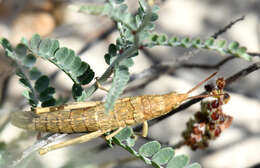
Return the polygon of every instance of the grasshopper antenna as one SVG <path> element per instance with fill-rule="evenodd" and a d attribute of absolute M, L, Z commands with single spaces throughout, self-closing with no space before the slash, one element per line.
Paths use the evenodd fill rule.
<path fill-rule="evenodd" d="M 203 84 L 209 80 L 217 74 L 217 72 L 215 72 L 208 77 L 202 81 L 194 87 L 187 92 L 186 94 L 189 94 L 195 90 Z M 200 98 L 206 97 L 208 97 L 210 96 L 202 95 L 200 96 L 204 96 Z M 189 98 L 191 98 L 190 96 Z M 198 96 L 197 98 L 199 98 Z"/>
<path fill-rule="evenodd" d="M 204 95 L 191 96 L 186 99 L 194 99 L 201 98 L 214 97 L 214 95 L 210 94 L 206 94 Z M 224 95 L 226 94 L 217 94 L 219 96 Z"/>

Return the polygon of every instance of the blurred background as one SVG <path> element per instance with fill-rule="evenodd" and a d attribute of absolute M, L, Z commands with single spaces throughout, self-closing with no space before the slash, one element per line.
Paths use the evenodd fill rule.
<path fill-rule="evenodd" d="M 155 79 L 146 81 L 145 85 L 140 85 L 146 79 L 139 79 L 129 86 L 129 91 L 122 96 L 153 94 L 162 94 L 172 91 L 185 92 L 214 71 L 218 71 L 217 77 L 228 77 L 247 67 L 255 62 L 259 62 L 260 44 L 260 0 L 217 0 L 160 0 L 156 1 L 160 7 L 159 16 L 156 27 L 157 31 L 171 36 L 208 38 L 233 21 L 244 16 L 243 20 L 238 22 L 217 38 L 229 41 L 238 41 L 242 46 L 246 46 L 249 52 L 256 54 L 251 63 L 238 58 L 227 62 L 219 68 L 193 68 L 186 66 L 177 68 L 170 73 L 161 75 Z M 9 39 L 13 45 L 17 44 L 23 36 L 28 39 L 35 33 L 39 33 L 41 36 L 55 38 L 61 42 L 61 46 L 66 46 L 76 51 L 81 58 L 90 64 L 97 77 L 101 76 L 107 67 L 103 57 L 110 43 L 114 43 L 118 35 L 113 22 L 107 18 L 82 14 L 75 11 L 71 5 L 76 5 L 84 3 L 101 3 L 105 1 L 83 0 L 0 0 L 0 36 Z M 208 149 L 193 151 L 186 147 L 176 150 L 176 154 L 188 154 L 191 158 L 191 162 L 199 162 L 204 168 L 257 167 L 260 163 L 260 94 L 259 71 L 255 71 L 228 86 L 227 90 L 231 96 L 231 101 L 223 107 L 226 114 L 233 116 L 233 122 L 230 128 L 226 129 L 217 140 L 211 142 Z M 128 161 L 130 154 L 118 147 L 110 148 L 99 148 L 104 143 L 103 139 L 99 138 L 90 142 L 65 148 L 51 152 L 44 156 L 34 153 L 24 160 L 20 167 L 57 168 L 72 168 L 76 167 L 89 168 L 120 168 L 149 167 L 140 161 Z M 15 69 L 4 55 L 1 47 L 0 49 L 0 162 L 4 162 L 3 158 L 7 158 L 11 161 L 20 156 L 22 152 L 36 142 L 36 133 L 26 131 L 12 126 L 9 122 L 9 114 L 14 111 L 30 109 L 21 93 L 24 89 L 19 83 L 15 73 Z M 134 59 L 135 65 L 130 71 L 134 74 L 139 74 L 154 65 L 160 63 L 175 64 L 177 59 L 188 58 L 183 63 L 215 65 L 226 57 L 217 53 L 200 50 L 189 50 L 182 48 L 156 47 L 152 49 L 145 49 L 139 56 Z M 170 144 L 174 144 L 181 140 L 181 133 L 185 127 L 186 121 L 200 108 L 198 103 L 189 108 L 150 127 L 149 137 Z M 66 75 L 57 71 L 55 66 L 45 61 L 37 60 L 38 69 L 52 77 L 51 85 L 55 87 L 57 97 L 71 98 L 70 90 L 72 83 Z M 128 0 L 129 10 L 134 13 L 138 4 L 137 0 L 132 1 Z M 106 93 L 99 91 L 90 99 L 95 100 L 101 100 Z M 147 141 L 141 138 L 137 143 L 137 147 Z M 203 88 L 196 92 L 201 93 Z M 76 135 L 71 135 L 66 138 L 70 138 Z M 104 86 L 109 88 L 109 84 Z"/>

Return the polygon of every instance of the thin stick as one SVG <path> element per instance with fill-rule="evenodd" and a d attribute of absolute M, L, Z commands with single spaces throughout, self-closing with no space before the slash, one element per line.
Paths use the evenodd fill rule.
<path fill-rule="evenodd" d="M 186 99 L 196 99 L 201 98 L 214 97 L 214 96 L 210 94 L 205 94 L 207 95 L 203 95 L 191 96 Z M 217 94 L 217 96 L 220 96 L 225 94 Z"/>
<path fill-rule="evenodd" d="M 193 99 L 202 98 L 211 97 L 213 95 L 208 94 L 206 95 L 200 95 L 188 97 L 187 99 Z"/>

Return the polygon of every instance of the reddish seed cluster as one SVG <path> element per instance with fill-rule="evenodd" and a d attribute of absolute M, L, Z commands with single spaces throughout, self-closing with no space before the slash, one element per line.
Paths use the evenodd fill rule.
<path fill-rule="evenodd" d="M 205 88 L 209 94 L 211 94 L 214 99 L 214 100 L 203 102 L 201 104 L 201 111 L 195 113 L 194 118 L 189 120 L 187 123 L 187 128 L 183 133 L 183 137 L 185 141 L 186 145 L 190 146 L 193 150 L 195 150 L 199 148 L 202 149 L 207 147 L 209 143 L 209 140 L 213 140 L 217 138 L 225 128 L 227 128 L 231 125 L 232 121 L 232 117 L 227 115 L 223 113 L 222 106 L 228 102 L 230 98 L 230 97 L 226 92 L 225 94 L 223 90 L 225 86 L 225 82 L 224 78 L 219 78 L 216 82 L 217 88 L 212 88 L 214 87 L 210 85 L 206 85 Z"/>

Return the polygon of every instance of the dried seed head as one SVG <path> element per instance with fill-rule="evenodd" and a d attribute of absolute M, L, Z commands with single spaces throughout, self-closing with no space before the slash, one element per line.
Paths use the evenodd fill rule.
<path fill-rule="evenodd" d="M 224 128 L 226 128 L 230 127 L 231 124 L 233 119 L 231 116 L 226 115 L 225 117 Z"/>
<path fill-rule="evenodd" d="M 230 99 L 230 95 L 227 93 L 225 93 L 224 96 L 223 100 L 224 104 L 227 104 L 228 103 Z"/>
<path fill-rule="evenodd" d="M 196 126 L 194 126 L 192 130 L 192 132 L 196 135 L 201 134 L 203 132 Z"/>
<path fill-rule="evenodd" d="M 219 105 L 219 101 L 215 100 L 213 100 L 211 104 L 211 107 L 214 108 L 218 108 L 220 104 Z"/>
<path fill-rule="evenodd" d="M 189 137 L 188 141 L 187 142 L 188 145 L 191 145 L 196 144 L 196 141 L 195 137 Z"/>
<path fill-rule="evenodd" d="M 217 113 L 217 111 L 213 112 L 211 115 L 211 119 L 215 121 L 218 120 L 220 115 Z"/>
<path fill-rule="evenodd" d="M 208 84 L 204 86 L 204 87 L 207 92 L 212 92 L 214 88 L 214 85 L 212 84 Z"/>
<path fill-rule="evenodd" d="M 216 82 L 216 84 L 219 90 L 220 88 L 220 90 L 224 89 L 226 83 L 223 77 L 222 78 L 218 78 Z"/>
<path fill-rule="evenodd" d="M 219 117 L 219 123 L 222 124 L 225 122 L 225 118 L 226 118 L 224 114 L 220 114 Z"/>
<path fill-rule="evenodd" d="M 216 82 L 218 88 L 214 88 L 213 85 L 205 85 L 205 90 L 210 93 L 207 94 L 215 99 L 207 101 L 201 103 L 201 111 L 195 113 L 195 119 L 190 119 L 187 125 L 187 128 L 183 134 L 183 137 L 187 145 L 189 145 L 193 150 L 206 148 L 208 145 L 210 140 L 213 140 L 217 138 L 225 128 L 227 128 L 231 125 L 232 117 L 224 114 L 222 108 L 222 106 L 228 102 L 230 98 L 229 94 L 225 93 L 223 90 L 225 86 L 225 82 L 224 78 L 219 78 Z"/>
<path fill-rule="evenodd" d="M 221 128 L 219 127 L 217 127 L 214 132 L 214 136 L 217 137 L 219 136 L 221 132 Z"/>
<path fill-rule="evenodd" d="M 209 130 L 211 131 L 215 130 L 215 124 L 211 123 L 209 125 Z"/>

